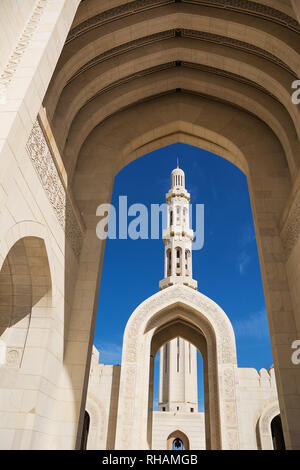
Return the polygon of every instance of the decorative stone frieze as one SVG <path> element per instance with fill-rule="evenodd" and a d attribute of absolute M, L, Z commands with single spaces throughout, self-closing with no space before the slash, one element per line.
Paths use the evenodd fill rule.
<path fill-rule="evenodd" d="M 39 0 L 17 43 L 5 67 L 0 76 L 0 105 L 5 99 L 5 95 L 7 88 L 13 77 L 21 60 L 29 45 L 34 34 L 37 29 L 40 19 L 47 5 L 48 0 Z"/>
<path fill-rule="evenodd" d="M 81 250 L 83 239 L 83 233 L 74 211 L 71 200 L 64 187 L 54 162 L 44 134 L 37 118 L 35 122 L 26 145 L 26 149 L 43 187 L 49 201 L 62 228 L 65 232 L 67 238 L 76 256 L 79 257 Z"/>

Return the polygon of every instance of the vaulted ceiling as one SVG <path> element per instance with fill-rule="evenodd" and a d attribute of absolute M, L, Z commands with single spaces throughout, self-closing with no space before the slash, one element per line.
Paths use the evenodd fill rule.
<path fill-rule="evenodd" d="M 300 76 L 300 28 L 292 0 L 262 0 L 258 1 L 236 0 L 141 0 L 130 1 L 118 0 L 82 0 L 69 33 L 44 101 L 44 106 L 71 181 L 73 177 L 82 147 L 93 131 L 113 116 L 128 109 L 136 109 L 144 102 L 156 102 L 168 95 L 195 95 L 206 100 L 217 101 L 243 111 L 265 123 L 277 137 L 284 150 L 291 176 L 295 177 L 300 161 L 299 147 L 300 127 L 300 109 L 291 102 L 292 82 Z"/>

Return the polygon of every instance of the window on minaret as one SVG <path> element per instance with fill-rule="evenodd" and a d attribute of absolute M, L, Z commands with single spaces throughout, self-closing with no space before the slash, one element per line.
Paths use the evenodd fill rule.
<path fill-rule="evenodd" d="M 170 276 L 171 274 L 171 251 L 172 250 L 168 249 L 167 254 L 167 276 Z"/>
<path fill-rule="evenodd" d="M 168 344 L 165 344 L 164 348 L 165 354 L 165 373 L 167 373 L 168 367 L 167 368 L 168 362 Z"/>
<path fill-rule="evenodd" d="M 190 267 L 190 252 L 189 250 L 185 250 L 185 264 L 186 274 L 187 276 L 191 274 L 189 271 Z"/>
<path fill-rule="evenodd" d="M 180 248 L 176 248 L 176 275 L 179 276 L 181 275 L 181 250 Z"/>
<path fill-rule="evenodd" d="M 170 214 L 170 225 L 173 225 L 173 212 L 171 209 Z"/>

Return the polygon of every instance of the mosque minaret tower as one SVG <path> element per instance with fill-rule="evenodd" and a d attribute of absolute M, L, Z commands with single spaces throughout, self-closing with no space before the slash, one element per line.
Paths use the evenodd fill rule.
<path fill-rule="evenodd" d="M 185 187 L 185 176 L 184 171 L 180 169 L 177 160 L 177 167 L 171 173 L 171 187 L 166 196 L 166 201 L 168 208 L 167 227 L 163 232 L 163 239 L 165 247 L 165 258 L 164 279 L 159 282 L 160 290 L 176 284 L 183 284 L 197 290 L 197 282 L 192 277 L 192 245 L 194 234 L 190 226 L 190 196 Z M 160 350 L 159 391 L 159 398 L 158 405 L 159 411 L 171 411 L 177 413 L 198 412 L 197 387 L 197 349 L 190 343 L 179 337 L 162 346 Z"/>
<path fill-rule="evenodd" d="M 190 216 L 189 212 L 190 208 L 190 195 L 185 187 L 185 175 L 183 170 L 179 168 L 177 161 L 177 168 L 172 171 L 171 176 L 171 187 L 169 191 L 166 195 L 166 201 L 168 209 L 167 216 L 167 227 L 163 232 L 163 239 L 165 247 L 165 255 L 164 278 L 159 284 L 159 288 L 163 289 L 171 285 L 178 284 L 184 284 L 197 290 L 197 282 L 192 277 L 192 244 L 194 235 L 193 231 L 190 227 Z"/>

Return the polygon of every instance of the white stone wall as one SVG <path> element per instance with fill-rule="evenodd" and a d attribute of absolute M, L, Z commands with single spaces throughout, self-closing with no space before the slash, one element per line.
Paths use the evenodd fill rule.
<path fill-rule="evenodd" d="M 255 20 L 254 16 L 244 15 L 244 22 L 229 19 L 195 14 L 170 13 L 161 17 L 151 12 L 141 14 L 134 12 L 116 23 L 122 28 L 104 29 L 103 36 L 95 35 L 82 47 L 70 44 L 70 53 L 63 54 L 60 69 L 52 82 L 45 106 L 69 169 L 68 187 L 77 195 L 88 226 L 77 277 L 77 259 L 48 196 L 49 180 L 40 179 L 34 160 L 26 153 L 26 145 L 55 69 L 80 0 L 1 0 L 0 5 L 1 31 L 0 50 L 1 85 L 5 100 L 1 103 L 0 150 L 0 260 L 1 267 L 15 243 L 26 236 L 44 239 L 51 272 L 52 288 L 52 304 L 48 317 L 34 319 L 36 330 L 28 332 L 34 352 L 24 375 L 18 373 L 18 382 L 2 372 L 1 386 L 8 400 L 2 402 L 0 441 L 4 449 L 74 448 L 89 356 L 89 347 L 94 315 L 94 300 L 99 284 L 98 274 L 105 248 L 95 238 L 95 207 L 109 200 L 114 174 L 132 160 L 159 147 L 181 141 L 212 151 L 229 160 L 247 173 L 263 278 L 280 401 L 288 448 L 300 448 L 299 370 L 290 360 L 291 342 L 299 337 L 300 326 L 299 261 L 299 114 L 291 99 L 290 82 L 284 75 L 286 66 L 299 76 L 299 56 L 294 41 L 289 39 L 292 31 L 280 32 L 280 26 L 272 27 L 272 12 L 267 10 L 268 21 Z M 164 40 L 158 54 L 155 49 L 139 58 L 141 47 L 124 62 L 96 74 L 97 81 L 85 80 L 84 88 L 80 77 L 68 99 L 68 81 L 90 60 L 130 41 L 139 41 L 147 30 L 156 33 L 191 26 L 212 36 L 224 30 L 233 46 L 229 57 L 229 48 L 218 44 L 216 53 L 207 54 L 201 46 L 184 49 Z M 200 66 L 217 68 L 225 74 L 196 74 L 196 70 L 165 70 L 159 75 L 152 73 L 137 80 L 136 74 L 147 68 L 182 59 L 184 54 Z M 82 2 L 74 26 L 111 8 L 111 0 L 90 1 L 90 9 Z M 261 0 L 262 5 L 271 5 L 288 14 L 300 14 L 298 0 Z M 127 77 L 129 68 L 134 78 L 126 88 L 115 87 L 105 104 L 101 89 Z M 240 389 L 240 422 L 247 397 L 248 385 Z M 191 96 L 180 94 L 172 96 L 164 94 L 179 87 L 196 93 Z M 237 40 L 249 42 L 249 54 L 236 48 Z M 56 160 L 60 172 L 59 179 L 64 180 L 64 172 Z M 115 7 L 127 2 L 114 0 Z M 90 67 L 90 78 L 94 78 L 94 67 Z M 46 156 L 41 150 L 34 157 Z M 49 341 L 42 341 L 46 330 Z M 150 101 L 143 98 L 163 96 Z M 268 396 L 263 386 L 261 396 Z M 261 54 L 264 50 L 268 55 L 265 60 Z M 268 63 L 272 54 L 276 61 Z M 103 122 L 113 112 L 115 116 Z M 246 436 L 242 445 L 248 445 Z"/>
<path fill-rule="evenodd" d="M 261 369 L 260 372 L 252 368 L 237 368 L 236 385 L 236 391 L 238 407 L 238 416 L 240 433 L 239 440 L 241 449 L 259 450 L 272 449 L 272 444 L 270 423 L 268 423 L 268 436 L 261 436 L 259 421 L 272 404 L 279 411 L 274 369 Z M 86 409 L 90 416 L 90 427 L 87 446 L 87 450 L 104 449 L 113 449 L 115 438 L 118 397 L 119 391 L 120 366 L 97 364 L 99 354 L 94 347 L 88 391 Z M 189 413 L 172 411 L 154 411 L 152 418 L 152 450 L 166 450 L 168 437 L 177 430 L 185 434 L 189 440 L 190 450 L 206 450 L 204 412 Z"/>
<path fill-rule="evenodd" d="M 189 440 L 190 450 L 205 450 L 205 436 L 204 413 L 185 413 L 165 412 L 155 411 L 153 414 L 152 443 L 152 450 L 167 450 L 167 441 L 170 434 L 175 431 L 178 430 L 184 433 Z"/>
<path fill-rule="evenodd" d="M 34 0 L 1 0 L 0 5 L 0 71 L 3 69 L 7 62 L 9 57 L 27 22 L 32 13 L 34 7 L 37 2 Z"/>
<path fill-rule="evenodd" d="M 98 356 L 94 347 L 94 360 L 92 360 L 86 406 L 86 410 L 89 414 L 90 418 L 90 425 L 87 444 L 87 450 L 101 450 L 114 448 L 117 408 L 119 389 L 120 366 L 98 364 L 96 361 Z"/>
<path fill-rule="evenodd" d="M 239 405 L 239 416 L 241 433 L 240 440 L 241 449 L 260 449 L 260 440 L 258 422 L 266 407 L 271 403 L 278 402 L 274 370 L 272 367 L 269 372 L 265 369 L 261 369 L 259 373 L 256 369 L 248 368 L 238 368 L 238 376 L 239 384 L 237 394 Z"/>

